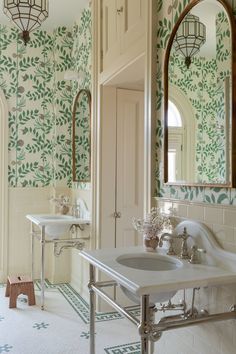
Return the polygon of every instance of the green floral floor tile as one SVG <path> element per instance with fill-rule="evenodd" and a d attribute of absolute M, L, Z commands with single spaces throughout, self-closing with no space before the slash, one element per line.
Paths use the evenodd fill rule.
<path fill-rule="evenodd" d="M 45 289 L 54 289 L 52 288 L 58 289 L 68 302 L 73 308 L 77 313 L 83 321 L 84 323 L 89 324 L 89 305 L 71 285 L 67 283 L 63 284 L 52 284 L 47 280 L 45 280 Z M 96 313 L 96 322 L 100 322 L 107 321 L 122 319 L 122 315 L 115 311 L 111 312 L 102 312 Z M 139 306 L 130 306 L 126 308 L 131 314 L 137 317 L 140 315 L 140 311 Z M 39 291 L 40 289 L 40 281 L 37 280 L 35 283 Z"/>

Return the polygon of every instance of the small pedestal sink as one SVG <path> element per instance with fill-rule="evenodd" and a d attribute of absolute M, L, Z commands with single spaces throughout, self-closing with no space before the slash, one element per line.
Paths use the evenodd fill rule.
<path fill-rule="evenodd" d="M 153 271 L 153 277 L 158 277 L 158 271 L 172 271 L 181 267 L 182 267 L 183 263 L 177 259 L 162 255 L 152 254 L 154 255 L 143 253 L 137 254 L 127 254 L 117 257 L 116 261 L 120 264 L 127 267 L 148 272 Z M 163 302 L 170 300 L 178 291 L 169 291 L 171 292 L 166 292 L 155 294 L 150 296 L 150 300 L 152 303 Z M 139 297 L 121 285 L 120 287 L 126 296 L 132 301 L 139 304 L 140 300 Z"/>
<path fill-rule="evenodd" d="M 167 256 L 164 249 L 158 249 L 154 252 L 144 252 L 141 246 L 134 247 L 116 248 L 93 250 L 83 250 L 80 255 L 89 262 L 90 322 L 90 350 L 94 353 L 95 343 L 96 295 L 117 310 L 139 328 L 139 332 L 141 339 L 141 350 L 142 354 L 150 352 L 153 342 L 159 340 L 162 334 L 166 331 L 219 321 L 236 319 L 235 305 L 232 306 L 228 312 L 209 314 L 200 313 L 195 316 L 190 312 L 190 316 L 185 316 L 184 311 L 180 315 L 166 316 L 155 322 L 150 302 L 163 302 L 170 299 L 178 290 L 211 287 L 221 287 L 236 284 L 236 255 L 220 248 L 212 233 L 206 225 L 189 220 L 184 220 L 178 224 L 174 231 L 174 236 L 183 233 L 186 227 L 190 236 L 188 247 L 195 245 L 207 251 L 199 260 L 199 264 L 190 263 L 186 260 L 180 260 L 174 256 Z M 112 286 L 120 284 L 125 294 L 135 302 L 141 301 L 141 314 L 137 318 L 102 290 L 108 286 Z M 97 276 L 97 269 L 112 281 L 102 281 Z M 171 352 L 176 352 L 174 347 Z M 221 303 L 221 307 L 226 305 Z"/>
<path fill-rule="evenodd" d="M 45 215 L 27 215 L 26 217 L 32 222 L 40 227 L 45 226 L 45 234 L 51 239 L 56 239 L 66 233 L 73 224 L 89 224 L 90 220 L 85 219 L 81 218 L 77 218 L 73 216 L 69 215 L 62 215 L 60 214 L 56 215 L 52 215 L 49 214 Z"/>
<path fill-rule="evenodd" d="M 45 233 L 51 238 L 57 238 L 69 231 L 73 217 L 69 215 L 45 215 L 41 218 L 45 221 Z"/>
<path fill-rule="evenodd" d="M 52 214 L 30 214 L 25 217 L 31 221 L 31 253 L 32 257 L 31 270 L 31 276 L 34 280 L 34 240 L 35 238 L 39 240 L 41 244 L 41 309 L 44 309 L 44 290 L 45 270 L 44 272 L 45 264 L 45 245 L 48 243 L 54 243 L 54 255 L 58 256 L 63 248 L 75 248 L 80 249 L 83 247 L 83 243 L 81 242 L 81 238 L 71 237 L 64 238 L 60 240 L 60 237 L 66 233 L 70 229 L 71 225 L 82 225 L 89 224 L 90 220 L 83 218 L 78 218 L 70 215 Z M 40 228 L 40 232 L 34 229 L 34 225 Z M 60 251 L 56 250 L 57 244 L 60 244 Z"/>

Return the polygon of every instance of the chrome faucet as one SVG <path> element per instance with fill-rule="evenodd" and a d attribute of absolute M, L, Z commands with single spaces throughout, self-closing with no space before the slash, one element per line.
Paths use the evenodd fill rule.
<path fill-rule="evenodd" d="M 184 226 L 184 230 L 182 234 L 178 234 L 178 238 L 181 238 L 182 240 L 181 251 L 180 258 L 183 259 L 189 259 L 188 249 L 187 244 L 187 240 L 190 236 L 187 232 L 186 226 L 185 228 Z"/>
<path fill-rule="evenodd" d="M 176 255 L 176 253 L 173 247 L 174 239 L 178 239 L 182 241 L 181 248 L 181 252 L 179 256 L 182 259 L 188 259 L 190 258 L 188 253 L 187 240 L 190 236 L 187 232 L 187 231 L 186 227 L 185 227 L 182 234 L 178 234 L 177 236 L 170 233 L 163 233 L 159 241 L 159 247 L 162 247 L 163 245 L 163 241 L 168 241 L 169 243 L 169 248 L 167 252 L 167 255 Z"/>
<path fill-rule="evenodd" d="M 199 248 L 195 245 L 191 247 L 192 252 L 191 257 L 190 256 L 189 262 L 193 264 L 199 264 L 200 262 L 199 258 L 198 257 L 198 253 L 207 253 L 205 249 Z"/>
<path fill-rule="evenodd" d="M 80 210 L 80 209 L 79 205 L 75 204 L 73 206 L 72 204 L 72 209 L 71 213 L 72 211 L 72 216 L 76 217 L 74 218 L 79 218 Z"/>
<path fill-rule="evenodd" d="M 167 255 L 176 255 L 176 252 L 175 252 L 173 247 L 174 239 L 178 238 L 178 236 L 174 236 L 173 234 L 169 233 L 165 232 L 167 233 L 163 233 L 160 238 L 159 243 L 159 247 L 162 247 L 163 245 L 163 241 L 168 241 L 169 243 L 169 248 L 167 252 Z"/>

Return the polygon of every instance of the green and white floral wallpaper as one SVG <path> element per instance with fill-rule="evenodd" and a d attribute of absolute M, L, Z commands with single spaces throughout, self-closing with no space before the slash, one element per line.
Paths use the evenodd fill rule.
<path fill-rule="evenodd" d="M 236 193 L 235 189 L 225 188 L 192 187 L 183 186 L 179 187 L 175 186 L 165 186 L 163 183 L 163 72 L 164 56 L 170 34 L 179 16 L 191 0 L 175 0 L 169 1 L 157 0 L 158 21 L 157 22 L 157 90 L 156 95 L 157 99 L 156 104 L 157 109 L 156 148 L 157 153 L 156 158 L 156 186 L 157 184 L 156 192 L 156 196 L 199 202 L 226 204 L 236 204 Z M 236 5 L 233 0 L 228 2 L 232 7 L 236 16 Z M 222 38 L 218 37 L 219 46 Z M 224 53 L 224 50 L 220 50 L 221 53 Z M 218 36 L 221 34 L 218 31 Z"/>
<path fill-rule="evenodd" d="M 64 72 L 73 67 L 83 65 L 87 67 L 86 84 L 91 83 L 91 66 L 90 62 L 91 42 L 89 48 L 79 47 L 80 40 L 79 37 L 83 37 L 81 42 L 84 42 L 84 34 L 91 25 L 90 10 L 84 9 L 79 25 L 74 26 L 72 30 L 65 27 L 60 27 L 51 32 L 39 30 L 32 33 L 30 42 L 25 46 L 19 36 L 18 30 L 14 28 L 0 25 L 0 87 L 3 91 L 7 100 L 9 112 L 9 187 L 42 187 L 53 185 L 71 186 L 72 177 L 71 158 L 71 133 L 72 103 L 75 90 L 71 83 L 64 80 Z"/>
<path fill-rule="evenodd" d="M 75 82 L 73 83 L 72 92 L 75 96 L 79 89 L 86 89 L 91 90 L 91 76 L 92 66 L 91 62 L 92 48 L 92 27 L 91 10 L 92 9 L 88 8 L 83 11 L 79 20 L 74 25 L 72 31 L 73 40 L 72 57 L 72 70 L 76 70 L 85 74 L 83 79 L 79 83 Z"/>
<path fill-rule="evenodd" d="M 68 146 L 70 146 L 66 132 L 71 117 L 70 113 L 71 101 L 70 89 L 63 80 L 64 71 L 71 66 L 71 54 L 72 42 L 71 33 L 64 27 L 58 28 L 52 34 L 40 30 L 31 34 L 31 40 L 26 47 L 19 38 L 17 29 L 4 26 L 0 26 L 0 85 L 7 99 L 9 111 L 9 187 L 43 187 L 59 181 L 66 181 L 70 170 L 69 165 Z"/>
<path fill-rule="evenodd" d="M 75 105 L 76 108 L 75 113 L 75 132 L 74 136 L 75 142 L 74 176 L 74 180 L 80 182 L 90 182 L 91 174 L 90 164 L 91 146 L 91 124 L 90 103 L 90 99 L 87 95 L 84 90 L 79 92 L 79 96 L 77 98 Z"/>

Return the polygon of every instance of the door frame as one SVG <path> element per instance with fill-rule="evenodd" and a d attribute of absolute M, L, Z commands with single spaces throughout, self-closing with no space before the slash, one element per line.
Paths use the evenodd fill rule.
<path fill-rule="evenodd" d="M 101 26 L 100 5 L 102 0 L 92 2 L 93 34 L 93 67 L 92 80 L 93 104 L 92 111 L 93 121 L 92 142 L 93 159 L 92 166 L 92 222 L 91 227 L 92 231 L 92 248 L 100 248 L 101 226 L 101 207 L 100 203 L 101 193 L 101 166 L 102 168 L 101 150 L 102 140 L 101 131 L 103 111 L 102 103 L 103 91 L 103 85 L 106 84 L 109 78 L 101 74 L 101 54 L 101 39 L 97 30 Z M 156 202 L 154 198 L 156 186 L 155 165 L 156 165 L 154 148 L 155 144 L 156 104 L 156 90 L 154 80 L 152 80 L 152 73 L 156 71 L 156 65 L 154 52 L 156 47 L 153 44 L 156 34 L 156 30 L 154 25 L 157 15 L 155 0 L 147 0 L 146 19 L 146 30 L 145 59 L 144 112 L 145 125 L 144 128 L 144 212 L 145 215 Z"/>
<path fill-rule="evenodd" d="M 0 179 L 0 196 L 1 194 L 0 203 L 0 256 L 0 282 L 6 281 L 8 270 L 8 107 L 6 99 L 4 93 L 0 88 L 0 139 L 1 143 L 0 156 L 0 168 L 1 172 Z"/>

